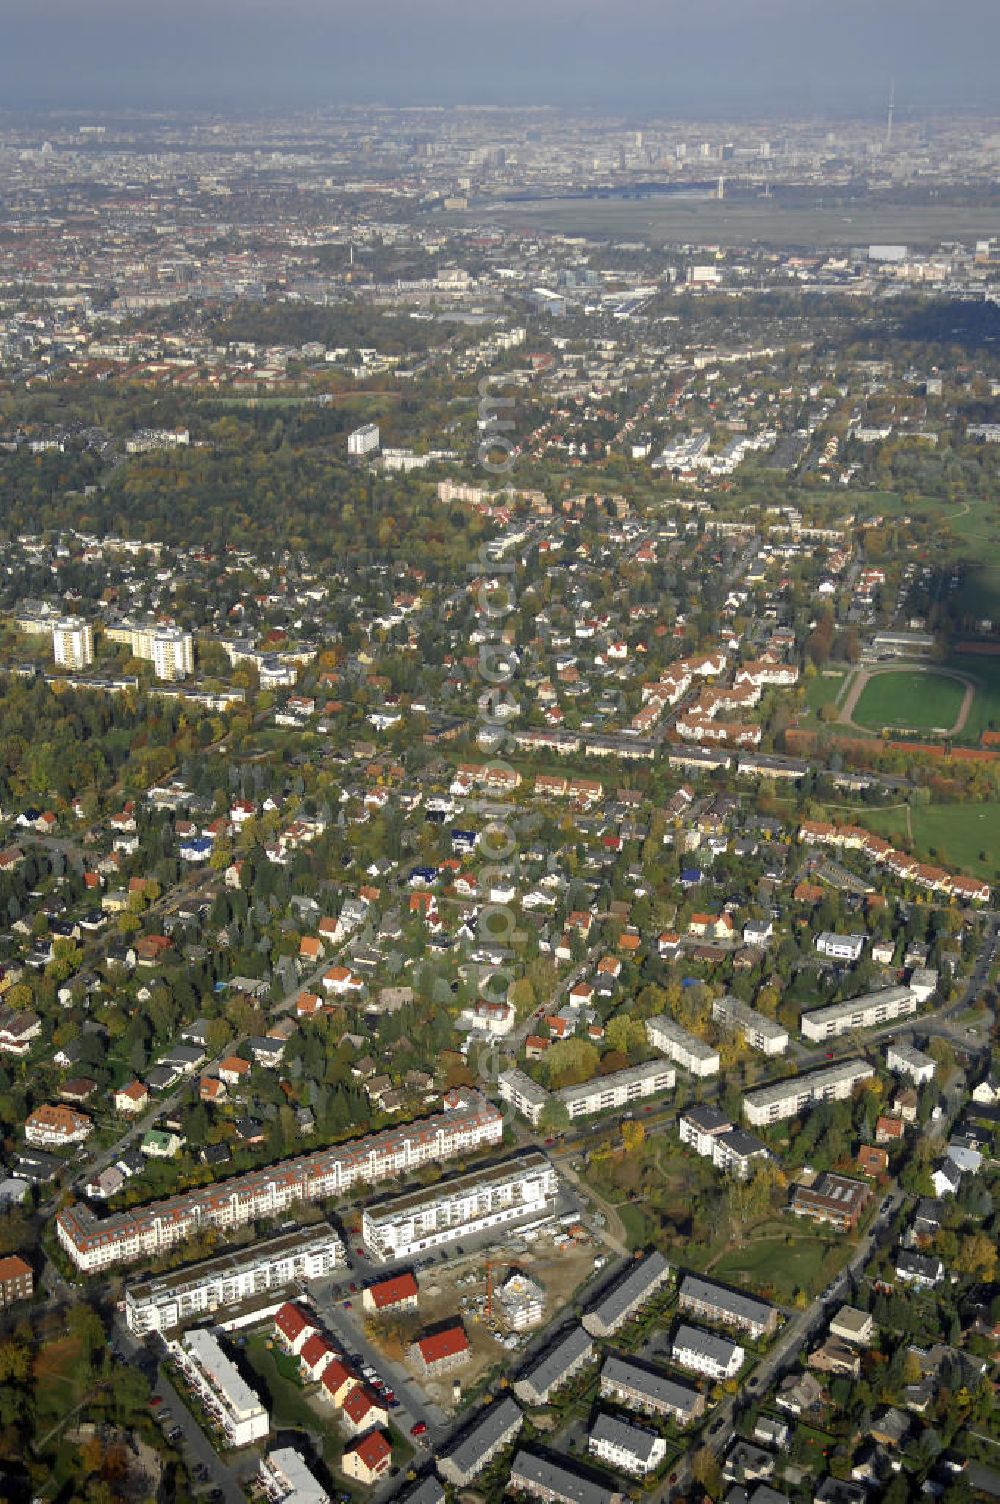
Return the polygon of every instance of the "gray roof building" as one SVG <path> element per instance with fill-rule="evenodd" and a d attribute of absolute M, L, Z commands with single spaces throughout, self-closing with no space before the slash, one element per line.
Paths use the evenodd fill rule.
<path fill-rule="evenodd" d="M 661 1253 L 655 1252 L 628 1266 L 623 1275 L 582 1319 L 584 1328 L 593 1336 L 608 1336 L 616 1331 L 649 1300 L 671 1277 L 671 1267 Z"/>
<path fill-rule="evenodd" d="M 438 1469 L 447 1482 L 461 1488 L 472 1482 L 495 1455 L 515 1439 L 523 1423 L 523 1414 L 512 1398 L 505 1397 L 483 1408 L 437 1462 Z"/>
<path fill-rule="evenodd" d="M 607 1357 L 601 1370 L 601 1397 L 614 1399 L 626 1407 L 651 1414 L 672 1416 L 678 1425 L 684 1426 L 697 1419 L 705 1409 L 705 1397 L 698 1390 L 674 1380 L 643 1364 L 612 1355 Z"/>
<path fill-rule="evenodd" d="M 543 1500 L 547 1504 L 616 1504 L 621 1497 L 619 1493 L 604 1486 L 591 1477 L 557 1463 L 537 1453 L 521 1449 L 516 1454 L 512 1462 L 509 1486 Z"/>
<path fill-rule="evenodd" d="M 681 1311 L 725 1325 L 733 1326 L 757 1337 L 775 1329 L 780 1319 L 779 1310 L 767 1302 L 693 1275 L 685 1275 L 680 1284 L 678 1305 Z"/>
<path fill-rule="evenodd" d="M 548 1347 L 535 1364 L 522 1375 L 513 1385 L 514 1394 L 525 1403 L 535 1405 L 545 1404 L 553 1393 L 557 1390 L 577 1371 L 594 1358 L 594 1343 L 582 1326 L 573 1326 Z"/>

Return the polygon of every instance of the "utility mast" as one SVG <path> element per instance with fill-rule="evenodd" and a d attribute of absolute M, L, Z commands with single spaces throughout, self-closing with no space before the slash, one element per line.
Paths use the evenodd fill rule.
<path fill-rule="evenodd" d="M 895 106 L 895 89 L 894 78 L 890 78 L 890 83 L 885 144 L 887 149 L 891 148 L 892 141 Z"/>

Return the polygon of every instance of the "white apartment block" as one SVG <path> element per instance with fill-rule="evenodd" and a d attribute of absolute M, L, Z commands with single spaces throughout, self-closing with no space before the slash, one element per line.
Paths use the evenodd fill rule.
<path fill-rule="evenodd" d="M 362 1220 L 363 1242 L 375 1261 L 386 1262 L 409 1258 L 426 1250 L 489 1229 L 550 1216 L 560 1193 L 556 1172 L 545 1156 L 535 1151 L 491 1167 L 365 1208 Z"/>
<path fill-rule="evenodd" d="M 210 1417 L 224 1433 L 228 1446 L 242 1447 L 267 1437 L 269 1427 L 269 1417 L 256 1392 L 246 1382 L 234 1364 L 225 1353 L 213 1331 L 195 1328 L 185 1336 L 183 1343 L 170 1342 L 170 1350 Z"/>
<path fill-rule="evenodd" d="M 774 1020 L 758 1012 L 732 995 L 727 995 L 714 1000 L 712 1012 L 714 1020 L 740 1033 L 748 1047 L 758 1050 L 767 1055 L 781 1055 L 789 1048 L 789 1033 Z"/>
<path fill-rule="evenodd" d="M 52 627 L 52 640 L 54 663 L 60 667 L 79 669 L 91 666 L 94 654 L 92 626 L 79 617 L 66 617 L 55 622 Z"/>
<path fill-rule="evenodd" d="M 299 1452 L 290 1446 L 275 1449 L 261 1459 L 257 1480 L 262 1495 L 268 1504 L 330 1504 L 330 1496 L 317 1480 Z"/>
<path fill-rule="evenodd" d="M 171 1197 L 98 1218 L 84 1202 L 61 1209 L 56 1218 L 58 1239 L 77 1267 L 87 1274 L 116 1265 L 154 1257 L 208 1227 L 226 1229 L 286 1214 L 295 1204 L 310 1204 L 343 1194 L 358 1184 L 373 1185 L 501 1143 L 504 1117 L 497 1108 L 472 1091 L 460 1103 L 428 1118 L 386 1129 L 367 1136 Z"/>
<path fill-rule="evenodd" d="M 129 1285 L 125 1293 L 125 1316 L 129 1329 L 141 1337 L 151 1331 L 162 1332 L 196 1321 L 223 1308 L 236 1306 L 267 1292 L 281 1292 L 295 1281 L 321 1278 L 346 1262 L 343 1244 L 331 1228 L 323 1224 L 317 1229 L 301 1229 L 212 1258 L 191 1267 Z"/>
<path fill-rule="evenodd" d="M 720 1057 L 718 1051 L 689 1033 L 666 1014 L 646 1021 L 647 1037 L 651 1046 L 665 1055 L 674 1063 L 698 1077 L 707 1077 L 718 1073 L 720 1066 Z"/>
<path fill-rule="evenodd" d="M 831 959 L 852 963 L 856 963 L 860 959 L 867 937 L 863 934 L 840 935 L 830 932 L 823 932 L 816 938 L 815 949 L 821 955 Z"/>
<path fill-rule="evenodd" d="M 739 1345 L 719 1336 L 682 1323 L 677 1330 L 672 1343 L 672 1356 L 674 1363 L 690 1371 L 698 1373 L 717 1382 L 736 1377 L 742 1367 L 745 1357 L 745 1350 Z"/>
<path fill-rule="evenodd" d="M 177 629 L 163 629 L 155 633 L 152 640 L 152 659 L 155 677 L 170 682 L 189 677 L 194 671 L 193 639 L 191 634 Z"/>
<path fill-rule="evenodd" d="M 499 1093 L 501 1100 L 508 1103 L 534 1127 L 538 1126 L 543 1109 L 551 1099 L 551 1095 L 546 1088 L 537 1083 L 523 1071 L 516 1066 L 500 1074 L 498 1081 Z"/>
<path fill-rule="evenodd" d="M 848 1099 L 858 1084 L 874 1075 L 874 1069 L 859 1059 L 851 1059 L 823 1069 L 775 1082 L 747 1093 L 743 1102 L 744 1113 L 751 1126 L 762 1126 L 792 1117 L 822 1101 Z"/>
<path fill-rule="evenodd" d="M 348 434 L 348 456 L 354 458 L 361 458 L 378 450 L 380 441 L 379 427 L 374 422 L 362 425 Z"/>
<path fill-rule="evenodd" d="M 936 1063 L 933 1058 L 907 1043 L 894 1043 L 887 1048 L 886 1063 L 888 1069 L 909 1077 L 916 1085 L 922 1085 L 934 1078 Z"/>
<path fill-rule="evenodd" d="M 637 1101 L 673 1089 L 676 1079 L 676 1072 L 662 1061 L 651 1061 L 597 1078 L 585 1083 L 564 1088 L 557 1093 L 557 1098 L 565 1104 L 572 1119 L 628 1106 Z"/>
<path fill-rule="evenodd" d="M 915 1015 L 918 1005 L 918 998 L 907 986 L 898 986 L 805 1013 L 801 1016 L 800 1027 L 803 1039 L 819 1042 L 835 1038 L 858 1029 L 867 1029 Z"/>
<path fill-rule="evenodd" d="M 666 1440 L 661 1436 L 602 1412 L 598 1416 L 591 1430 L 588 1441 L 588 1451 L 612 1468 L 635 1477 L 645 1477 L 659 1467 L 666 1454 Z"/>

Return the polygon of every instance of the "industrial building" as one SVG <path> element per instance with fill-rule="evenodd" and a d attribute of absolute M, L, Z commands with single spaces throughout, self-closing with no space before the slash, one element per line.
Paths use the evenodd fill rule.
<path fill-rule="evenodd" d="M 698 1077 L 705 1077 L 718 1073 L 721 1064 L 718 1051 L 688 1032 L 667 1015 L 661 1015 L 646 1021 L 647 1036 L 651 1046 L 665 1055 L 674 1063 Z"/>
<path fill-rule="evenodd" d="M 556 1172 L 543 1153 L 533 1151 L 492 1167 L 466 1175 L 365 1208 L 362 1220 L 362 1238 L 372 1258 L 381 1263 L 409 1258 L 430 1248 L 461 1239 L 474 1233 L 528 1219 L 536 1220 L 552 1215 L 560 1191 Z"/>
<path fill-rule="evenodd" d="M 859 1059 L 850 1059 L 817 1071 L 783 1079 L 747 1093 L 743 1105 L 746 1118 L 754 1126 L 763 1126 L 792 1117 L 821 1101 L 848 1099 L 858 1084 L 874 1075 L 874 1069 Z"/>
<path fill-rule="evenodd" d="M 321 1278 L 345 1262 L 343 1243 L 328 1225 L 322 1223 L 318 1229 L 300 1229 L 223 1254 L 198 1264 L 127 1286 L 125 1293 L 125 1317 L 130 1330 L 141 1336 L 151 1331 L 164 1332 L 272 1291 L 276 1297 L 295 1281 Z"/>
<path fill-rule="evenodd" d="M 914 1015 L 918 1006 L 918 997 L 908 986 L 897 986 L 802 1014 L 800 1024 L 803 1038 L 816 1042 L 832 1039 L 854 1030 L 870 1028 Z"/>

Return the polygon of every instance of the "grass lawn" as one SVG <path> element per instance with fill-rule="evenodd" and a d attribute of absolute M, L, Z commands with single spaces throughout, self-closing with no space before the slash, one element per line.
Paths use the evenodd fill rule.
<path fill-rule="evenodd" d="M 954 655 L 947 660 L 946 666 L 966 674 L 976 682 L 977 690 L 961 740 L 965 742 L 978 743 L 984 729 L 1000 729 L 1000 658 L 971 654 L 967 655 Z M 998 600 L 998 615 L 1000 615 L 1000 600 Z"/>
<path fill-rule="evenodd" d="M 748 1288 L 768 1298 L 788 1304 L 799 1288 L 811 1296 L 823 1288 L 848 1251 L 849 1244 L 825 1242 L 812 1228 L 795 1229 L 771 1222 L 751 1231 L 742 1247 L 731 1248 L 713 1266 L 710 1277 L 735 1286 Z"/>
<path fill-rule="evenodd" d="M 940 804 L 913 808 L 912 815 L 915 843 L 919 850 L 945 866 L 993 881 L 1000 875 L 1000 802 L 977 804 Z"/>
<path fill-rule="evenodd" d="M 649 1222 L 641 1207 L 633 1203 L 627 1202 L 617 1208 L 620 1217 L 626 1232 L 629 1248 L 634 1249 L 642 1247 L 649 1239 Z"/>
<path fill-rule="evenodd" d="M 950 730 L 956 722 L 964 695 L 964 688 L 958 682 L 933 673 L 895 671 L 874 676 L 866 685 L 852 716 L 858 725 L 877 731 L 886 726 L 922 730 Z"/>
<path fill-rule="evenodd" d="M 247 1338 L 244 1354 L 248 1365 L 262 1382 L 267 1393 L 272 1423 L 276 1428 L 291 1428 L 332 1434 L 333 1427 L 324 1423 L 324 1417 L 309 1404 L 303 1391 L 295 1381 L 283 1373 L 277 1350 L 268 1350 L 266 1337 L 262 1332 Z"/>
<path fill-rule="evenodd" d="M 841 672 L 835 673 L 817 673 L 816 676 L 805 681 L 805 704 L 816 715 L 824 706 L 834 703 L 844 684 L 845 674 Z"/>

